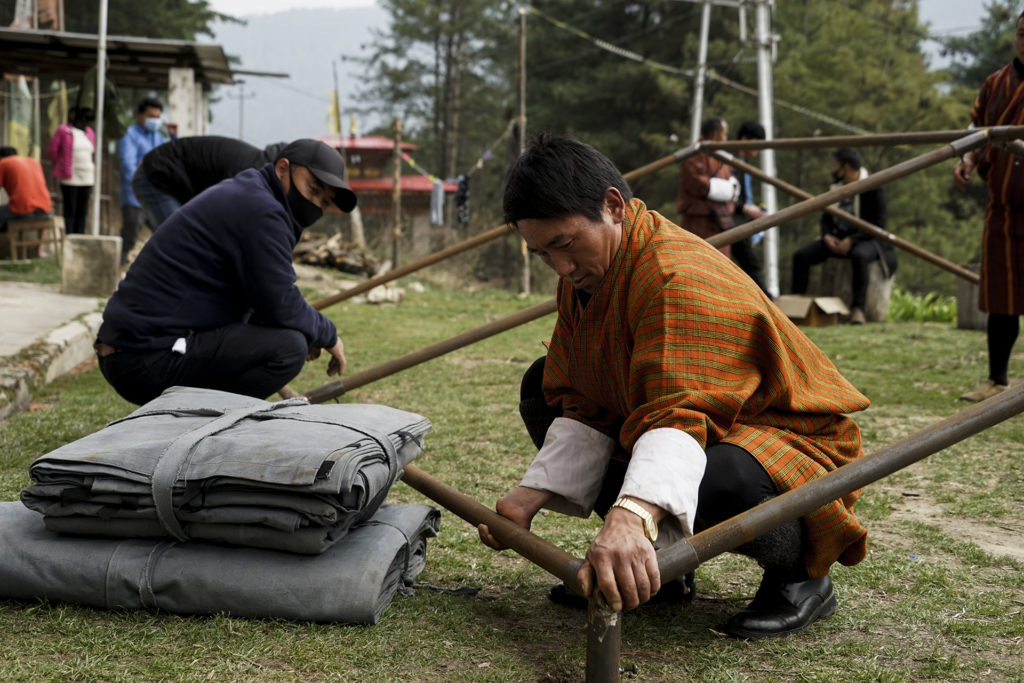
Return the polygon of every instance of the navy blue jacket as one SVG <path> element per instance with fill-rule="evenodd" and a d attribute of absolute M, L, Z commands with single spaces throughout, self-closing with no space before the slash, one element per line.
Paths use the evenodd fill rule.
<path fill-rule="evenodd" d="M 338 339 L 335 325 L 305 301 L 296 285 L 291 253 L 303 229 L 295 220 L 287 203 L 285 193 L 271 163 L 260 169 L 247 170 L 205 191 L 174 213 L 149 240 L 106 306 L 98 339 L 117 349 L 170 349 L 177 337 L 186 337 L 190 331 L 205 331 L 240 322 L 299 330 L 313 347 L 330 348 Z"/>

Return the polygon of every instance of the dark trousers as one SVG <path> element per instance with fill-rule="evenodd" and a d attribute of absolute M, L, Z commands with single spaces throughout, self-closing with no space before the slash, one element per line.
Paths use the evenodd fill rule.
<path fill-rule="evenodd" d="M 93 186 L 80 186 L 61 184 L 62 202 L 62 212 L 65 223 L 65 230 L 67 234 L 84 234 L 86 218 L 88 211 L 88 202 Z"/>
<path fill-rule="evenodd" d="M 751 239 L 749 237 L 731 245 L 731 256 L 736 263 L 754 282 L 759 288 L 767 294 L 767 289 L 764 282 L 761 260 L 756 251 Z"/>
<path fill-rule="evenodd" d="M 989 378 L 999 385 L 1008 385 L 1008 368 L 1012 350 L 1019 334 L 1019 316 L 1015 315 L 993 314 L 989 313 L 987 320 L 987 341 L 989 356 L 989 365 L 990 369 Z"/>
<path fill-rule="evenodd" d="M 101 372 L 114 389 L 126 400 L 140 405 L 149 401 L 171 386 L 184 386 L 215 389 L 264 399 L 277 391 L 295 377 L 303 367 L 309 348 L 304 335 L 296 330 L 262 327 L 244 324 L 233 324 L 220 328 L 188 335 L 186 342 L 186 354 L 180 354 L 168 349 L 145 351 L 120 350 L 99 358 Z"/>
<path fill-rule="evenodd" d="M 715 525 L 778 495 L 774 482 L 754 456 L 739 446 L 722 442 L 706 447 L 707 465 L 699 487 L 695 531 L 700 531 Z M 738 548 L 737 552 L 754 557 L 765 567 L 779 569 L 791 576 L 803 576 L 801 523 L 797 521 L 779 528 Z M 545 361 L 543 357 L 536 360 L 524 375 L 521 386 L 520 411 L 529 434 L 537 447 L 541 448 L 548 426 L 561 414 L 545 404 L 541 387 Z M 620 450 L 613 455 L 595 505 L 595 511 L 603 517 L 617 498 L 628 466 L 628 455 Z"/>
<path fill-rule="evenodd" d="M 140 208 L 126 204 L 121 206 L 122 212 L 122 225 L 121 232 L 122 242 L 121 265 L 127 264 L 128 256 L 137 241 L 138 235 L 144 221 L 144 211 Z"/>
<path fill-rule="evenodd" d="M 831 257 L 851 259 L 852 268 L 852 282 L 851 307 L 863 309 L 865 305 L 868 285 L 868 267 L 871 262 L 878 259 L 880 255 L 880 249 L 874 240 L 867 240 L 855 243 L 846 256 L 841 256 L 831 251 L 822 240 L 818 239 L 806 245 L 794 253 L 792 261 L 792 290 L 794 294 L 805 294 L 809 285 L 810 267 L 823 262 Z M 895 270 L 894 255 L 892 260 L 886 254 L 886 262 L 891 273 Z"/>

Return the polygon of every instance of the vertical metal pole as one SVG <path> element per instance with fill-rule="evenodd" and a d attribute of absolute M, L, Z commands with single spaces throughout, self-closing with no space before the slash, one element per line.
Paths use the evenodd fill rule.
<path fill-rule="evenodd" d="M 518 118 L 519 138 L 519 154 L 522 155 L 526 146 L 526 8 L 520 5 L 519 10 L 519 114 Z M 530 294 L 531 288 L 530 262 L 529 253 L 525 241 L 520 238 L 520 247 L 522 268 L 521 275 L 521 294 Z"/>
<path fill-rule="evenodd" d="M 699 137 L 703 113 L 703 102 L 707 65 L 707 51 L 709 35 L 711 4 L 709 0 L 705 0 L 702 8 L 701 23 L 701 31 L 694 97 L 691 122 L 691 143 L 696 142 Z"/>
<path fill-rule="evenodd" d="M 774 140 L 773 97 L 772 43 L 771 26 L 771 6 L 775 0 L 759 0 L 756 9 L 756 36 L 758 48 L 757 64 L 758 80 L 758 100 L 759 118 L 765 129 L 767 140 Z M 766 287 L 772 296 L 778 296 L 780 292 L 779 277 L 779 228 L 773 227 L 766 231 L 764 243 Z M 768 213 L 777 212 L 777 198 L 774 185 L 762 183 L 762 197 Z M 776 177 L 775 151 L 768 147 L 761 155 L 761 166 L 764 173 L 772 177 Z"/>
<path fill-rule="evenodd" d="M 394 213 L 392 268 L 397 268 L 399 264 L 399 244 L 401 232 L 401 185 L 402 167 L 401 144 L 402 126 L 400 118 L 396 117 L 394 121 L 394 133 L 395 139 L 393 181 L 393 192 L 392 196 Z"/>
<path fill-rule="evenodd" d="M 93 203 L 93 211 L 91 231 L 92 235 L 98 236 L 100 231 L 101 196 L 103 187 L 102 178 L 102 167 L 105 148 L 104 133 L 104 112 L 106 45 L 108 0 L 100 0 L 97 55 L 96 116 L 96 132 L 95 185 L 92 197 Z"/>
<path fill-rule="evenodd" d="M 617 683 L 620 679 L 621 633 L 622 613 L 611 610 L 602 596 L 597 591 L 589 601 L 588 609 L 586 667 L 586 683 Z"/>

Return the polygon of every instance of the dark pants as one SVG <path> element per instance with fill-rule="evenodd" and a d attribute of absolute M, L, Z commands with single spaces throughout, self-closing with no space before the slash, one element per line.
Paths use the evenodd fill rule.
<path fill-rule="evenodd" d="M 88 211 L 88 202 L 93 186 L 81 186 L 61 184 L 62 200 L 62 211 L 65 223 L 65 230 L 67 234 L 85 234 L 85 224 Z"/>
<path fill-rule="evenodd" d="M 731 254 L 733 259 L 736 263 L 754 282 L 763 291 L 767 294 L 768 292 L 764 282 L 761 260 L 756 251 L 751 239 L 749 237 L 731 245 Z"/>
<path fill-rule="evenodd" d="M 45 211 L 37 209 L 27 214 L 18 214 L 13 212 L 8 205 L 0 205 L 0 233 L 6 233 L 8 229 L 7 226 L 8 222 L 15 221 L 21 219 L 40 218 L 52 215 Z"/>
<path fill-rule="evenodd" d="M 276 392 L 296 376 L 303 367 L 309 348 L 304 335 L 296 330 L 233 324 L 218 329 L 190 334 L 187 338 L 185 355 L 167 349 L 144 351 L 121 350 L 99 358 L 101 373 L 124 399 L 140 405 L 149 401 L 171 386 L 184 386 L 215 389 L 263 399 Z"/>
<path fill-rule="evenodd" d="M 720 442 L 706 447 L 707 465 L 699 487 L 695 531 L 707 529 L 778 495 L 773 481 L 756 458 L 743 448 L 729 443 Z M 803 535 L 801 522 L 795 520 L 737 548 L 736 552 L 753 557 L 765 568 L 781 571 L 789 577 L 802 580 L 806 577 L 802 555 Z M 528 431 L 538 448 L 542 445 L 548 426 L 561 414 L 545 404 L 541 387 L 545 357 L 535 361 L 525 374 L 521 386 L 520 411 Z M 603 518 L 619 494 L 628 465 L 628 455 L 620 450 L 613 454 L 595 505 L 595 511 Z"/>
<path fill-rule="evenodd" d="M 128 256 L 137 241 L 138 235 L 144 221 L 144 211 L 140 208 L 126 204 L 121 207 L 122 211 L 122 227 L 121 232 L 122 242 L 121 265 L 127 264 Z"/>
<path fill-rule="evenodd" d="M 841 256 L 831 251 L 821 238 L 806 245 L 794 253 L 792 263 L 792 290 L 794 294 L 805 295 L 809 284 L 810 267 L 823 262 L 831 257 L 851 259 L 852 269 L 852 281 L 851 308 L 865 308 L 868 283 L 868 266 L 873 261 L 879 259 L 881 253 L 885 253 L 885 262 L 890 273 L 895 271 L 896 267 L 895 253 L 890 250 L 882 250 L 874 240 L 867 240 L 855 243 L 846 256 Z"/>
<path fill-rule="evenodd" d="M 1008 368 L 1012 350 L 1019 334 L 1019 315 L 990 314 L 987 319 L 987 342 L 989 354 L 989 365 L 990 369 L 989 378 L 999 385 L 1008 385 Z"/>

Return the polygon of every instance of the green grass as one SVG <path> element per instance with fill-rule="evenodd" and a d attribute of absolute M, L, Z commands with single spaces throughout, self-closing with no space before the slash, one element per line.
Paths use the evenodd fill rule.
<path fill-rule="evenodd" d="M 698 569 L 698 599 L 688 610 L 666 605 L 642 608 L 624 617 L 621 662 L 637 667 L 636 681 L 1024 681 L 1024 564 L 998 551 L 997 540 L 1024 545 L 1024 418 L 1014 418 L 866 488 L 857 511 L 869 530 L 869 557 L 858 566 L 833 568 L 841 609 L 803 635 L 783 640 L 744 642 L 721 637 L 717 627 L 753 595 L 760 574 L 752 562 L 730 553 L 710 560 Z M 475 597 L 447 595 L 420 588 L 412 597 L 396 597 L 376 627 L 355 627 L 240 618 L 104 611 L 54 603 L 0 603 L 0 678 L 7 680 L 374 680 L 581 681 L 585 663 L 585 616 L 549 603 L 545 595 L 554 578 L 512 553 L 495 553 L 479 544 L 474 528 L 444 512 L 441 535 L 430 542 L 422 582 L 444 587 L 475 586 L 482 589 Z M 418 466 L 488 506 L 516 483 L 535 452 L 517 415 L 518 382 L 527 365 L 540 355 L 554 321 L 549 316 L 352 391 L 343 401 L 381 403 L 426 414 L 434 424 Z M 955 398 L 986 375 L 985 335 L 938 323 L 908 322 L 808 329 L 809 334 L 873 403 L 859 418 L 869 453 L 961 410 Z M 343 332 L 352 374 L 545 300 L 492 290 L 450 291 L 428 285 L 426 293 L 408 292 L 402 304 L 378 306 L 344 302 L 328 310 Z M 16 500 L 33 459 L 130 411 L 94 369 L 51 383 L 37 396 L 35 410 L 15 415 L 0 427 L 0 497 Z M 533 530 L 575 555 L 583 554 L 599 523 L 542 512 Z M 291 386 L 304 391 L 327 382 L 325 358 L 309 365 Z M 400 483 L 392 490 L 393 501 L 423 502 L 421 495 Z M 1010 371 L 1023 372 L 1024 354 L 1016 353 Z"/>
<path fill-rule="evenodd" d="M 62 272 L 54 257 L 39 259 L 13 260 L 0 260 L 0 281 L 9 281 L 28 282 L 46 284 L 59 284 L 62 280 Z"/>

